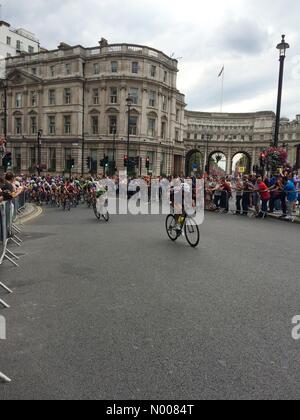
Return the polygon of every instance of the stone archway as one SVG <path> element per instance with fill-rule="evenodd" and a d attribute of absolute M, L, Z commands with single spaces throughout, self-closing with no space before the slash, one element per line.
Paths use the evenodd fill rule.
<path fill-rule="evenodd" d="M 251 166 L 252 160 L 250 154 L 247 152 L 242 151 L 235 153 L 232 158 L 231 165 L 231 173 L 237 176 L 240 175 L 246 174 L 250 174 L 251 172 Z"/>
<path fill-rule="evenodd" d="M 193 149 L 187 153 L 185 161 L 185 172 L 187 177 L 189 177 L 192 175 L 199 175 L 203 173 L 204 162 L 204 158 L 202 153 L 198 150 L 197 149 Z"/>
<path fill-rule="evenodd" d="M 209 155 L 208 162 L 208 171 L 210 175 L 215 176 L 226 176 L 227 172 L 227 158 L 224 152 L 220 151 L 214 151 Z"/>

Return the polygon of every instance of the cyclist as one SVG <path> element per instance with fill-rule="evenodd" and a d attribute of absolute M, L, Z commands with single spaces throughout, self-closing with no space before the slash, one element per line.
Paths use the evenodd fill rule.
<path fill-rule="evenodd" d="M 185 198 L 187 194 L 191 194 L 191 188 L 189 184 L 185 182 L 181 179 L 177 179 L 171 186 L 171 203 L 174 210 L 174 215 L 176 222 L 176 228 L 177 232 L 181 232 L 182 228 L 182 224 L 183 224 L 186 216 L 185 205 Z"/>

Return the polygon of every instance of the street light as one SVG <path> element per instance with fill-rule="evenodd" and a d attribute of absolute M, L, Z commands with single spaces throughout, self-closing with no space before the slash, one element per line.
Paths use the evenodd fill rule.
<path fill-rule="evenodd" d="M 208 175 L 209 173 L 209 141 L 210 141 L 212 137 L 211 135 L 207 135 L 206 138 L 206 154 L 205 171 Z"/>
<path fill-rule="evenodd" d="M 130 165 L 130 132 L 131 114 L 131 108 L 133 104 L 133 100 L 130 94 L 129 94 L 126 100 L 127 105 L 128 109 L 128 129 L 127 146 L 127 153 L 128 161 L 127 168 L 127 172 L 128 174 L 128 169 Z"/>
<path fill-rule="evenodd" d="M 2 166 L 2 160 L 5 154 L 7 138 L 7 86 L 7 80 L 5 79 L 0 79 L 0 88 L 3 89 L 4 93 L 4 99 L 3 103 L 4 113 L 3 124 L 4 122 L 3 129 L 3 135 L 4 137 L 0 145 L 0 169 Z"/>
<path fill-rule="evenodd" d="M 115 123 L 112 128 L 113 128 L 113 159 L 112 166 L 113 164 L 112 173 L 113 177 L 115 175 L 116 167 L 116 134 L 117 128 Z"/>
<path fill-rule="evenodd" d="M 277 49 L 279 50 L 279 54 L 280 68 L 279 74 L 278 93 L 277 104 L 276 121 L 274 139 L 274 147 L 278 148 L 279 139 L 280 123 L 281 107 L 282 95 L 283 81 L 284 67 L 284 63 L 286 55 L 286 50 L 290 48 L 289 44 L 285 42 L 285 35 L 282 35 L 282 39 L 281 43 L 277 45 Z"/>
<path fill-rule="evenodd" d="M 43 132 L 44 131 L 40 129 L 39 131 L 38 129 L 37 140 L 38 153 L 37 160 L 38 160 L 37 165 L 38 175 L 40 178 L 41 170 L 41 140 Z"/>

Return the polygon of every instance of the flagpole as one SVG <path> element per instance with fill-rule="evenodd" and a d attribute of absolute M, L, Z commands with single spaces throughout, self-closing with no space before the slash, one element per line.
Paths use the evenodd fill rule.
<path fill-rule="evenodd" d="M 224 79 L 225 71 L 225 67 L 223 67 L 222 77 L 221 88 L 221 99 L 220 112 L 223 113 L 223 109 L 224 97 Z"/>

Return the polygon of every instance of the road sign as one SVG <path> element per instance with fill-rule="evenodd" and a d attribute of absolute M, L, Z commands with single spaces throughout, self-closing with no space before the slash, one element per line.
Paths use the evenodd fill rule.
<path fill-rule="evenodd" d="M 197 171 L 198 167 L 198 164 L 193 164 L 192 167 L 193 171 Z"/>

